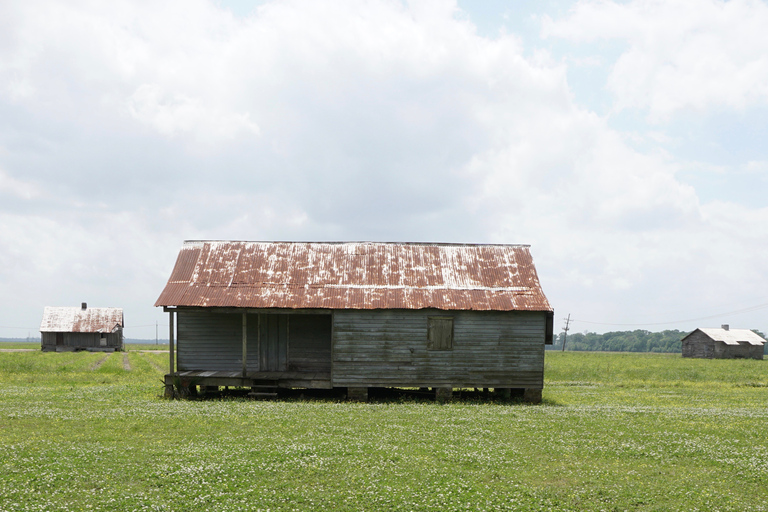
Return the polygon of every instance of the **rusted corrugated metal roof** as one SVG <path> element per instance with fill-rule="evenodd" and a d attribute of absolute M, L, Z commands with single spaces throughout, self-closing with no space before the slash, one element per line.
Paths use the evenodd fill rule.
<path fill-rule="evenodd" d="M 348 243 L 253 242 L 231 241 L 188 241 L 183 244 L 170 279 L 154 306 L 240 307 L 244 308 L 407 309 L 435 308 L 447 310 L 552 311 L 542 289 L 527 245 L 476 245 L 356 242 Z"/>
<path fill-rule="evenodd" d="M 77 307 L 45 307 L 40 329 L 41 332 L 71 332 L 94 333 L 109 333 L 114 332 L 123 326 L 123 310 L 119 308 L 90 308 L 84 309 Z"/>

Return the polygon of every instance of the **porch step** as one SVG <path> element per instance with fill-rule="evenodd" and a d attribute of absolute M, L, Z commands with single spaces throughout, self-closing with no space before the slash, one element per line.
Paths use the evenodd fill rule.
<path fill-rule="evenodd" d="M 247 396 L 252 398 L 265 399 L 270 399 L 277 398 L 278 394 L 275 392 L 258 392 L 250 391 Z"/>
<path fill-rule="evenodd" d="M 278 395 L 277 390 L 277 386 L 273 384 L 254 384 L 251 386 L 251 390 L 247 395 L 252 398 L 265 399 L 270 399 L 277 398 Z"/>

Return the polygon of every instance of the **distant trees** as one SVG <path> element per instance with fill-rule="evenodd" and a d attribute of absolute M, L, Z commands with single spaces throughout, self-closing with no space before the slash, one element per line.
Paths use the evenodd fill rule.
<path fill-rule="evenodd" d="M 636 330 L 632 331 L 616 331 L 600 334 L 588 332 L 568 334 L 566 344 L 566 351 L 599 351 L 638 352 L 681 353 L 681 340 L 691 331 L 666 330 L 659 332 L 652 332 L 645 330 Z M 554 344 L 546 348 L 550 350 L 561 350 L 565 333 L 561 333 L 555 336 Z M 753 332 L 767 339 L 763 333 L 753 328 Z M 766 353 L 768 353 L 768 344 L 766 344 Z"/>
<path fill-rule="evenodd" d="M 652 332 L 644 330 L 636 330 L 632 331 L 616 331 L 599 334 L 590 332 L 568 334 L 565 350 L 578 351 L 609 351 L 632 352 L 650 352 L 681 353 L 681 340 L 689 332 L 674 330 L 667 330 L 659 332 Z M 556 336 L 552 349 L 562 349 L 564 332 Z"/>

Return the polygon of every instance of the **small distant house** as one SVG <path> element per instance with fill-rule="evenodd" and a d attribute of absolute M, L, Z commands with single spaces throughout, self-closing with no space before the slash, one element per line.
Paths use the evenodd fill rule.
<path fill-rule="evenodd" d="M 263 394 L 257 390 L 284 388 L 346 388 L 348 395 L 364 400 L 370 387 L 431 388 L 438 398 L 449 397 L 453 388 L 489 388 L 506 393 L 515 388 L 529 401 L 540 401 L 543 384 L 545 344 L 553 343 L 553 310 L 541 288 L 528 246 L 400 243 L 311 243 L 283 242 L 187 241 L 182 247 L 168 283 L 155 304 L 170 313 L 170 373 L 166 375 L 166 391 L 180 381 L 208 387 L 226 386 L 252 387 L 254 397 Z M 174 350 L 174 325 L 179 336 Z"/>
<path fill-rule="evenodd" d="M 744 358 L 763 359 L 764 345 L 767 341 L 749 329 L 730 329 L 728 325 L 724 325 L 720 328 L 698 328 L 682 339 L 682 357 L 731 359 L 736 358 Z"/>
<path fill-rule="evenodd" d="M 100 351 L 121 351 L 123 347 L 123 329 L 124 325 L 123 312 L 122 308 L 89 308 L 86 303 L 82 303 L 81 307 L 45 307 L 40 329 L 42 351 L 73 351 L 77 350 Z"/>

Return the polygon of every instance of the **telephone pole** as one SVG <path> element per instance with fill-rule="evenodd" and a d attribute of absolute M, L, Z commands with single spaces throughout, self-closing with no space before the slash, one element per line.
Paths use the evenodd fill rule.
<path fill-rule="evenodd" d="M 562 351 L 566 350 L 565 349 L 566 342 L 567 338 L 567 334 L 569 329 L 570 317 L 570 313 L 566 319 L 566 323 L 564 329 L 563 327 L 564 333 L 563 344 Z"/>

